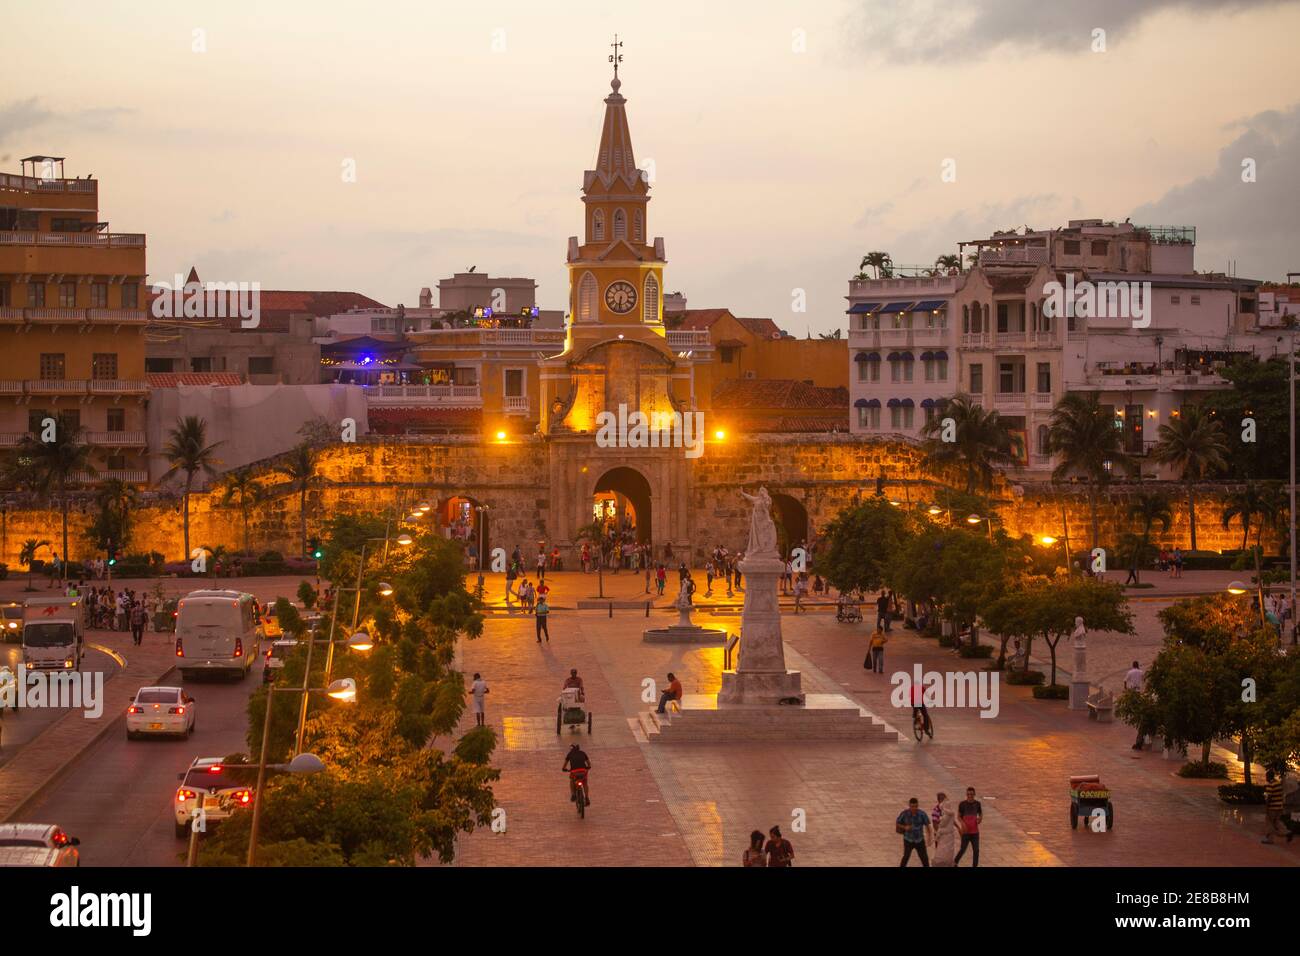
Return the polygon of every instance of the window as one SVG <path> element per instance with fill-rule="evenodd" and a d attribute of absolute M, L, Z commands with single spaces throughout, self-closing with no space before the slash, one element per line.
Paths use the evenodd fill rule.
<path fill-rule="evenodd" d="M 984 391 L 982 370 L 982 363 L 972 363 L 969 368 L 969 390 L 972 395 L 981 395 Z"/>
<path fill-rule="evenodd" d="M 370 330 L 373 332 L 386 332 L 391 330 L 391 320 L 387 318 L 372 318 L 370 321 Z"/>
<path fill-rule="evenodd" d="M 64 353 L 41 353 L 40 358 L 40 378 L 48 380 L 58 380 L 65 378 L 66 366 Z"/>
<path fill-rule="evenodd" d="M 120 432 L 125 431 L 125 409 L 118 407 L 107 409 L 107 431 L 112 432 Z"/>
<path fill-rule="evenodd" d="M 868 429 L 879 429 L 880 425 L 880 407 L 858 407 L 858 423 L 861 428 Z"/>
<path fill-rule="evenodd" d="M 164 357 L 152 357 L 146 356 L 145 363 L 145 373 L 172 373 L 175 369 L 175 359 Z"/>
<path fill-rule="evenodd" d="M 969 305 L 962 305 L 962 330 L 964 334 L 969 334 L 971 331 L 971 322 L 970 309 Z"/>
<path fill-rule="evenodd" d="M 1181 302 L 1181 296 L 1178 294 L 1171 294 L 1170 299 L 1171 304 L 1175 305 L 1179 305 Z"/>
<path fill-rule="evenodd" d="M 91 296 L 90 307 L 103 309 L 108 307 L 107 283 L 95 283 L 91 285 Z"/>
<path fill-rule="evenodd" d="M 890 409 L 891 428 L 895 430 L 910 429 L 913 427 L 914 415 L 914 408 L 909 406 L 895 406 Z"/>
<path fill-rule="evenodd" d="M 638 210 L 634 212 L 634 220 L 633 237 L 636 242 L 643 242 L 643 221 L 641 211 Z"/>
<path fill-rule="evenodd" d="M 605 220 L 604 211 L 600 209 L 596 209 L 593 213 L 592 224 L 592 237 L 593 241 L 603 241 L 605 236 Z"/>
<path fill-rule="evenodd" d="M 45 285 L 41 282 L 29 282 L 27 288 L 27 306 L 33 308 L 41 308 L 45 306 Z"/>
<path fill-rule="evenodd" d="M 720 362 L 724 364 L 734 364 L 737 355 L 738 348 L 733 346 L 721 346 L 719 349 Z"/>
<path fill-rule="evenodd" d="M 107 456 L 106 461 L 107 469 L 111 471 L 121 471 L 126 469 L 126 456 L 120 453 Z"/>
<path fill-rule="evenodd" d="M 896 383 L 913 381 L 913 362 L 908 360 L 900 359 L 895 359 L 890 361 L 891 369 L 891 381 Z"/>
<path fill-rule="evenodd" d="M 1201 304 L 1201 298 L 1199 294 L 1193 294 L 1190 299 L 1190 304 L 1196 306 Z"/>
<path fill-rule="evenodd" d="M 1050 455 L 1050 428 L 1046 425 L 1040 425 L 1037 430 L 1037 454 L 1045 457 Z"/>
<path fill-rule="evenodd" d="M 93 353 L 92 358 L 92 379 L 97 380 L 112 380 L 118 378 L 118 357 L 116 353 Z"/>
<path fill-rule="evenodd" d="M 1018 362 L 999 362 L 998 392 L 1005 394 L 1022 394 L 1025 390 L 1025 364 Z"/>
<path fill-rule="evenodd" d="M 51 217 L 50 226 L 51 231 L 56 232 L 79 232 L 81 227 L 81 222 L 78 218 L 56 217 Z"/>
<path fill-rule="evenodd" d="M 1051 363 L 1041 362 L 1037 364 L 1037 378 L 1036 389 L 1039 394 L 1047 394 L 1051 392 Z"/>
<path fill-rule="evenodd" d="M 0 282 L 0 307 L 8 307 L 11 305 L 10 296 L 10 282 Z"/>
<path fill-rule="evenodd" d="M 627 230 L 626 215 L 622 209 L 617 209 L 614 214 L 613 227 L 613 238 L 616 240 L 625 240 L 627 236 Z"/>
<path fill-rule="evenodd" d="M 473 367 L 458 366 L 453 369 L 453 384 L 463 386 L 478 386 L 477 368 Z"/>
<path fill-rule="evenodd" d="M 655 323 L 659 321 L 659 285 L 655 276 L 651 273 L 645 280 L 643 296 L 643 321 L 647 323 Z"/>
<path fill-rule="evenodd" d="M 524 369 L 506 369 L 504 375 L 504 393 L 506 397 L 521 397 L 524 393 Z"/>
<path fill-rule="evenodd" d="M 927 382 L 946 381 L 948 372 L 948 362 L 946 358 L 935 358 L 925 362 L 925 379 Z"/>
<path fill-rule="evenodd" d="M 1125 406 L 1125 451 L 1131 454 L 1141 454 L 1144 449 L 1144 406 L 1140 404 L 1130 404 Z"/>
<path fill-rule="evenodd" d="M 880 378 L 880 363 L 878 359 L 870 360 L 854 361 L 857 368 L 857 380 L 860 382 L 879 382 Z"/>
<path fill-rule="evenodd" d="M 1009 331 L 1009 305 L 1006 303 L 998 303 L 996 308 L 997 322 L 997 331 L 1000 333 L 1005 333 Z"/>
<path fill-rule="evenodd" d="M 121 289 L 121 307 L 125 309 L 133 309 L 138 308 L 138 298 L 139 286 L 135 284 L 124 284 Z"/>
<path fill-rule="evenodd" d="M 58 412 L 58 431 L 60 435 L 67 436 L 75 435 L 79 431 L 81 426 L 79 409 L 67 409 Z"/>
<path fill-rule="evenodd" d="M 588 271 L 583 277 L 579 285 L 577 309 L 577 321 L 593 321 L 596 315 L 597 287 L 597 281 L 593 274 Z"/>
<path fill-rule="evenodd" d="M 1063 255 L 1070 256 L 1077 256 L 1081 254 L 1081 241 L 1077 240 L 1063 240 Z"/>
<path fill-rule="evenodd" d="M 194 357 L 190 359 L 191 372 L 213 372 L 212 361 L 210 357 Z"/>
<path fill-rule="evenodd" d="M 73 282 L 64 282 L 59 284 L 59 308 L 76 308 L 76 284 Z"/>
<path fill-rule="evenodd" d="M 1108 251 L 1108 241 L 1104 240 L 1092 240 L 1090 244 L 1090 252 L 1092 256 L 1105 256 Z"/>
<path fill-rule="evenodd" d="M 275 372 L 273 356 L 250 356 L 248 360 L 248 373 L 251 375 L 258 374 L 262 375 L 271 374 Z"/>
<path fill-rule="evenodd" d="M 27 429 L 29 433 L 39 436 L 43 432 L 45 419 L 52 417 L 47 409 L 29 409 Z"/>

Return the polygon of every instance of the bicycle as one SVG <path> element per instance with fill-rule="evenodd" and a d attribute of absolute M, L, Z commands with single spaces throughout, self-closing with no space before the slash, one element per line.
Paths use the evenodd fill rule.
<path fill-rule="evenodd" d="M 586 786 L 587 768 L 575 768 L 569 771 L 573 793 L 573 801 L 576 805 L 578 817 L 585 818 L 585 811 L 587 803 Z"/>
<path fill-rule="evenodd" d="M 927 736 L 933 740 L 933 725 L 929 718 L 928 711 L 923 711 L 916 708 L 913 715 L 913 729 L 915 738 L 918 742 L 922 741 L 923 736 Z"/>

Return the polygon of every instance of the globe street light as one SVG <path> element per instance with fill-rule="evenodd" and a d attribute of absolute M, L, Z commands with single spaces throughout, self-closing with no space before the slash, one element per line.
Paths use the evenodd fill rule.
<path fill-rule="evenodd" d="M 365 652 L 371 650 L 374 645 L 373 639 L 364 631 L 358 631 L 347 642 L 349 648 L 354 651 Z"/>
<path fill-rule="evenodd" d="M 386 582 L 379 582 L 377 587 L 379 594 L 385 597 L 391 596 L 394 592 L 393 586 Z"/>
<path fill-rule="evenodd" d="M 413 544 L 413 538 L 408 534 L 403 533 L 396 538 L 396 543 L 405 547 Z"/>

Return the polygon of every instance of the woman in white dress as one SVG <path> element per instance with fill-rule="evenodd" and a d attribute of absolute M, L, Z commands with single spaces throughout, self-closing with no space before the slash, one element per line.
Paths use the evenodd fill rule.
<path fill-rule="evenodd" d="M 934 849 L 932 865 L 938 867 L 951 867 L 956 865 L 954 861 L 957 839 L 959 834 L 956 814 L 950 800 L 944 795 L 939 805 L 939 818 L 934 827 Z"/>

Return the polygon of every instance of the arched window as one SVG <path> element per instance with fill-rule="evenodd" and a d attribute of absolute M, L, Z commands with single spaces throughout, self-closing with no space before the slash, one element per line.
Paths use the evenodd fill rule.
<path fill-rule="evenodd" d="M 964 334 L 971 332 L 970 323 L 970 309 L 969 305 L 962 305 L 962 330 Z"/>
<path fill-rule="evenodd" d="M 990 314 L 988 305 L 984 304 L 982 308 L 983 317 L 982 330 L 990 330 Z"/>
<path fill-rule="evenodd" d="M 1050 456 L 1050 428 L 1046 425 L 1040 425 L 1037 430 L 1037 453 L 1041 456 Z"/>
<path fill-rule="evenodd" d="M 604 211 L 598 208 L 593 212 L 592 227 L 592 237 L 593 241 L 603 241 L 605 236 L 605 220 Z"/>
<path fill-rule="evenodd" d="M 613 237 L 615 240 L 626 239 L 627 233 L 626 215 L 622 209 L 617 209 L 614 214 L 613 227 Z"/>
<path fill-rule="evenodd" d="M 592 321 L 596 318 L 598 288 L 596 277 L 589 272 L 584 274 L 579 284 L 576 319 L 581 322 Z"/>
<path fill-rule="evenodd" d="M 641 211 L 637 209 L 634 213 L 633 239 L 638 243 L 643 241 L 643 221 Z"/>
<path fill-rule="evenodd" d="M 659 321 L 659 288 L 658 283 L 654 275 L 650 273 L 645 280 L 643 296 L 643 321 L 647 323 L 654 323 Z"/>

